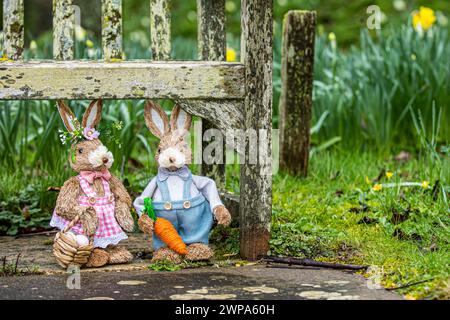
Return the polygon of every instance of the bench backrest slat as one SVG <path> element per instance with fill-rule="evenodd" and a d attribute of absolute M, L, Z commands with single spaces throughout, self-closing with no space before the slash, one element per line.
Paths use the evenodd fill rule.
<path fill-rule="evenodd" d="M 200 60 L 225 61 L 226 54 L 225 6 L 225 0 L 217 0 L 213 1 L 207 0 L 197 0 L 198 30 L 198 56 Z"/>
<path fill-rule="evenodd" d="M 170 0 L 150 0 L 150 19 L 151 41 L 151 46 L 152 56 L 154 60 L 170 60 L 171 52 L 171 23 Z"/>
<path fill-rule="evenodd" d="M 106 61 L 110 61 L 112 59 L 123 59 L 122 36 L 122 0 L 102 0 L 102 37 L 103 57 Z"/>
<path fill-rule="evenodd" d="M 74 9 L 72 5 L 72 0 L 53 0 L 53 56 L 55 60 L 72 60 L 74 57 Z"/>
<path fill-rule="evenodd" d="M 24 40 L 24 0 L 3 0 L 3 17 L 4 39 L 4 54 L 8 59 L 15 60 L 23 60 Z"/>

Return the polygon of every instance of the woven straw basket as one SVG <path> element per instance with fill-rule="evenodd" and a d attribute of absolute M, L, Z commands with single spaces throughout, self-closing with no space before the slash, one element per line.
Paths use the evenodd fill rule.
<path fill-rule="evenodd" d="M 58 263 L 61 267 L 66 268 L 70 265 L 77 265 L 81 267 L 86 264 L 93 249 L 92 239 L 89 244 L 84 246 L 79 246 L 75 240 L 68 233 L 74 225 L 76 225 L 79 220 L 79 215 L 77 215 L 63 230 L 57 233 L 54 239 L 53 249 L 53 253 Z"/>

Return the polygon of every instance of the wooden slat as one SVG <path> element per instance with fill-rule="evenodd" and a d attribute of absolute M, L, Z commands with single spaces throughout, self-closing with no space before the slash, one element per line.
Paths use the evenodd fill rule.
<path fill-rule="evenodd" d="M 215 61 L 225 61 L 226 57 L 225 4 L 225 0 L 197 0 L 198 30 L 198 51 L 200 60 Z M 225 151 L 223 155 L 222 163 L 217 163 L 211 164 L 212 159 L 203 159 L 201 167 L 201 174 L 214 180 L 219 188 L 225 188 Z M 202 123 L 202 137 L 206 131 L 218 127 L 203 118 Z M 209 145 L 210 141 L 203 141 L 203 150 Z"/>
<path fill-rule="evenodd" d="M 24 41 L 24 5 L 23 0 L 3 0 L 3 18 L 4 40 L 3 46 L 4 54 L 8 59 L 15 60 L 19 60 L 23 59 Z"/>
<path fill-rule="evenodd" d="M 102 0 L 102 35 L 103 57 L 106 61 L 123 58 L 122 45 L 122 0 Z"/>
<path fill-rule="evenodd" d="M 66 62 L 35 61 L 24 63 L 18 63 L 6 62 L 0 63 L 0 99 L 94 99 L 99 98 L 130 99 L 159 98 L 182 99 L 242 99 L 244 94 L 243 85 L 243 65 L 236 63 L 210 62 L 150 62 L 134 61 L 111 63 L 92 61 L 74 61 Z"/>
<path fill-rule="evenodd" d="M 272 62 L 273 5 L 271 0 L 241 0 L 241 7 L 241 59 L 245 66 L 245 81 L 244 124 L 246 129 L 258 131 L 258 143 L 246 145 L 245 163 L 241 165 L 240 184 L 240 255 L 245 259 L 254 260 L 266 255 L 269 248 L 270 228 L 272 209 L 271 135 L 272 117 Z M 258 156 L 258 163 L 254 164 L 249 162 L 249 154 L 255 155 L 256 151 Z M 265 138 L 261 133 L 265 133 Z"/>
<path fill-rule="evenodd" d="M 74 56 L 74 9 L 72 5 L 72 0 L 53 0 L 53 57 L 57 60 L 72 60 Z"/>
<path fill-rule="evenodd" d="M 198 47 L 199 59 L 213 61 L 225 61 L 226 55 L 225 8 L 225 0 L 197 0 L 198 30 Z"/>
<path fill-rule="evenodd" d="M 282 60 L 282 70 L 281 74 L 282 84 L 282 90 L 280 100 L 280 130 L 281 134 L 280 153 L 280 165 L 282 169 L 291 173 L 306 176 L 308 168 L 310 136 L 310 126 L 312 110 L 313 73 L 316 12 L 306 11 L 289 11 L 284 20 L 283 31 Z"/>
<path fill-rule="evenodd" d="M 170 0 L 150 0 L 150 20 L 151 40 L 151 44 L 152 56 L 154 60 L 170 60 L 171 48 L 171 21 L 170 4 Z"/>
<path fill-rule="evenodd" d="M 203 119 L 209 120 L 214 123 L 216 127 L 224 132 L 228 129 L 242 129 L 244 120 L 243 113 L 243 101 L 241 100 L 230 99 L 226 100 L 215 100 L 207 99 L 197 100 L 199 99 L 189 100 L 177 99 L 176 102 L 187 112 L 195 116 L 201 117 Z"/>

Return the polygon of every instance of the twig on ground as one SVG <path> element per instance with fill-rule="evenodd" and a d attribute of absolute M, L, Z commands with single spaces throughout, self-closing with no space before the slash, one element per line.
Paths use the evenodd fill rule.
<path fill-rule="evenodd" d="M 269 262 L 286 264 L 291 265 L 296 265 L 316 267 L 338 269 L 345 270 L 343 269 L 352 270 L 364 270 L 368 268 L 368 266 L 361 265 L 343 264 L 332 263 L 324 262 L 317 261 L 309 259 L 303 259 L 288 257 L 277 257 L 269 256 L 263 259 L 263 261 Z"/>
<path fill-rule="evenodd" d="M 420 284 L 434 280 L 434 278 L 429 278 L 431 279 L 422 280 L 417 282 L 409 283 L 408 283 L 404 285 L 393 288 L 386 288 L 386 290 L 393 291 L 391 290 L 396 290 L 405 288 Z"/>
<path fill-rule="evenodd" d="M 53 234 L 58 232 L 60 230 L 46 230 L 48 231 L 37 232 L 18 234 L 15 237 L 15 238 L 26 237 L 38 235 L 47 234 Z"/>
<path fill-rule="evenodd" d="M 16 256 L 16 261 L 14 267 L 14 274 L 17 274 L 18 265 L 21 254 L 22 253 L 18 253 L 17 258 Z"/>

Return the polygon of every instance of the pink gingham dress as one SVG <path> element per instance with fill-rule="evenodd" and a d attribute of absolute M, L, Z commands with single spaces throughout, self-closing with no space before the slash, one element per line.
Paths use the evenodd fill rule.
<path fill-rule="evenodd" d="M 104 192 L 104 196 L 98 198 L 97 195 L 89 184 L 88 181 L 79 175 L 77 178 L 79 179 L 81 188 L 85 195 L 78 198 L 79 205 L 84 206 L 92 206 L 95 210 L 97 214 L 99 222 L 98 227 L 93 238 L 93 243 L 94 247 L 106 248 L 109 245 L 116 245 L 122 240 L 127 239 L 127 236 L 116 221 L 115 214 L 115 203 L 114 196 L 110 190 L 109 183 L 105 179 L 101 178 Z M 54 212 L 50 224 L 51 226 L 56 227 L 62 230 L 70 221 L 67 220 L 59 216 Z M 76 234 L 85 234 L 80 221 L 70 230 Z"/>

